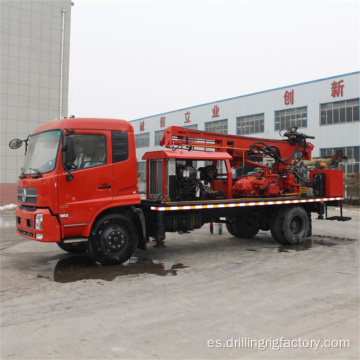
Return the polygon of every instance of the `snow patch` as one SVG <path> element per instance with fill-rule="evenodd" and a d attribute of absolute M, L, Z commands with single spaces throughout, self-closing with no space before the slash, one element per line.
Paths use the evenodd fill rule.
<path fill-rule="evenodd" d="M 14 210 L 17 206 L 18 205 L 12 204 L 7 204 L 9 205 L 0 206 L 0 210 Z"/>

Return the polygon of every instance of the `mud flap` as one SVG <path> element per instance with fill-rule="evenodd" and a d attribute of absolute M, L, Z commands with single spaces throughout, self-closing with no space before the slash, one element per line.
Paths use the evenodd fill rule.
<path fill-rule="evenodd" d="M 134 214 L 135 214 L 136 222 L 137 227 L 142 230 L 139 234 L 139 241 L 136 247 L 142 250 L 146 250 L 147 246 L 146 235 L 146 226 L 145 217 L 143 212 L 142 209 L 137 208 L 133 208 Z"/>

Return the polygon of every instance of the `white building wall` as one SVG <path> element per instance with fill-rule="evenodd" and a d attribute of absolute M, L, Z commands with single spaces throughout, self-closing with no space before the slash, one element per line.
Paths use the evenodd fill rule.
<path fill-rule="evenodd" d="M 360 72 L 356 72 L 318 80 L 305 83 L 292 85 L 280 88 L 247 95 L 235 98 L 227 99 L 156 115 L 131 121 L 136 134 L 150 132 L 150 146 L 146 148 L 137 148 L 138 162 L 146 151 L 157 150 L 161 147 L 154 145 L 155 132 L 170 126 L 176 126 L 197 125 L 199 130 L 205 130 L 205 122 L 228 119 L 228 134 L 236 134 L 236 117 L 264 113 L 265 128 L 263 133 L 247 134 L 250 136 L 279 139 L 279 133 L 275 128 L 275 111 L 303 107 L 307 107 L 307 127 L 298 130 L 316 138 L 310 141 L 315 145 L 313 157 L 320 155 L 320 149 L 325 148 L 359 146 L 360 125 L 359 121 L 348 123 L 320 126 L 320 104 L 360 98 Z M 343 80 L 343 96 L 332 97 L 332 83 Z M 286 91 L 294 90 L 294 103 L 286 106 L 284 96 Z M 219 117 L 213 118 L 212 110 L 216 104 L 219 108 Z M 185 123 L 185 116 L 186 112 L 190 112 L 190 123 Z M 160 117 L 165 117 L 165 127 L 160 127 Z M 142 123 L 145 129 L 140 131 Z"/>
<path fill-rule="evenodd" d="M 16 138 L 24 139 L 39 125 L 45 122 L 59 118 L 60 114 L 60 91 L 62 96 L 62 116 L 67 116 L 69 67 L 70 34 L 71 0 L 1 0 L 0 5 L 1 35 L 0 57 L 1 73 L 1 104 L 0 175 L 1 204 L 16 201 L 16 197 L 12 200 L 5 196 L 16 191 L 17 178 L 24 159 L 24 153 L 23 149 L 16 151 L 9 149 L 8 144 L 11 139 Z M 62 36 L 62 23 L 64 13 L 63 73 L 62 90 L 60 84 L 61 67 L 60 67 Z"/>

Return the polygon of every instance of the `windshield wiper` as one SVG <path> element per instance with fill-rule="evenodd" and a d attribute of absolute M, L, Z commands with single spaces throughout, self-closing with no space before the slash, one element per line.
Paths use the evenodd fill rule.
<path fill-rule="evenodd" d="M 21 167 L 21 175 L 19 175 L 20 180 L 21 179 L 25 179 L 26 178 L 25 169 Z"/>
<path fill-rule="evenodd" d="M 38 178 L 42 177 L 42 173 L 37 169 L 29 168 L 27 169 L 30 170 L 36 173 L 36 175 L 32 175 L 32 178 Z"/>

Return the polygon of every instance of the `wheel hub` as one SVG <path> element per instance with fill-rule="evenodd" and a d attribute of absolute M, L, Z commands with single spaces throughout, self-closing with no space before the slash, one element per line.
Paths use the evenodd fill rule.
<path fill-rule="evenodd" d="M 302 220 L 298 217 L 296 217 L 291 221 L 290 226 L 291 230 L 293 234 L 297 234 L 302 228 Z"/>
<path fill-rule="evenodd" d="M 124 233 L 118 228 L 113 228 L 111 229 L 105 230 L 103 234 L 103 241 L 102 241 L 105 248 L 107 250 L 111 252 L 116 252 L 120 250 L 121 250 L 125 243 L 126 238 Z"/>

